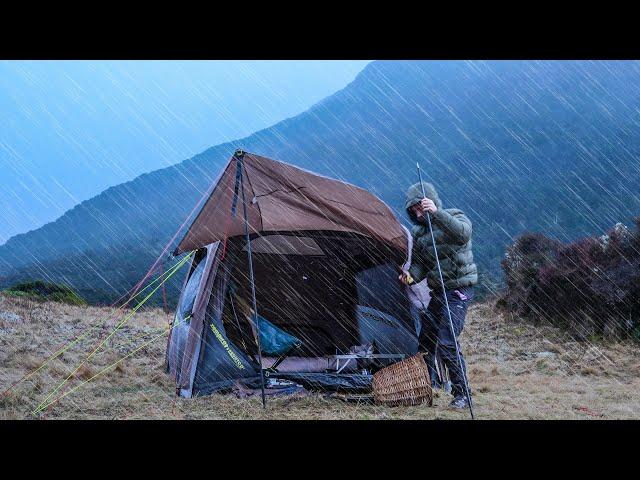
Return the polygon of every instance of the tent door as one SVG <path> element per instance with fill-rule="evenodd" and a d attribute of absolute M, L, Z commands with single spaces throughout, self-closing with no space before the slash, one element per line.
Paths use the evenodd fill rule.
<path fill-rule="evenodd" d="M 220 250 L 219 248 L 220 242 L 216 242 L 205 247 L 207 251 L 206 257 L 201 261 L 206 263 L 203 272 L 191 313 L 190 327 L 182 359 L 182 363 L 179 367 L 176 386 L 181 396 L 187 397 L 191 397 L 195 374 L 201 347 L 205 313 L 211 292 L 212 285 L 216 275 L 219 264 Z"/>

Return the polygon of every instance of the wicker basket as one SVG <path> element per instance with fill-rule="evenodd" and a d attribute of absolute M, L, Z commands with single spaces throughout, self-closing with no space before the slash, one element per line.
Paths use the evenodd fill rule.
<path fill-rule="evenodd" d="M 391 406 L 413 406 L 428 402 L 430 407 L 433 403 L 433 398 L 429 372 L 421 354 L 417 354 L 387 367 L 374 374 L 372 381 L 374 400 L 376 404 Z"/>

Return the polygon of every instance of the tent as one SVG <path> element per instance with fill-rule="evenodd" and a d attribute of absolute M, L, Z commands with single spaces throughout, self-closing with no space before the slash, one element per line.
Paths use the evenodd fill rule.
<path fill-rule="evenodd" d="M 181 292 L 167 348 L 167 369 L 176 381 L 176 394 L 186 397 L 229 391 L 239 384 L 246 388 L 262 388 L 263 400 L 265 383 L 287 380 L 311 389 L 356 392 L 370 389 L 372 373 L 381 366 L 418 352 L 416 313 L 405 290 L 397 280 L 398 267 L 406 261 L 410 236 L 385 203 L 364 189 L 281 162 L 238 150 L 230 159 L 208 193 L 208 198 L 175 250 L 174 255 L 195 252 Z"/>

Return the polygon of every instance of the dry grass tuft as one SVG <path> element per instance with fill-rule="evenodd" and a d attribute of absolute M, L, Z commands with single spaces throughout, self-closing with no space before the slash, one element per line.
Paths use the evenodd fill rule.
<path fill-rule="evenodd" d="M 88 380 L 93 377 L 96 372 L 93 371 L 93 369 L 85 364 L 80 367 L 74 374 L 73 372 L 72 378 L 79 378 L 83 380 Z"/>
<path fill-rule="evenodd" d="M 36 370 L 43 362 L 41 359 L 37 358 L 34 355 L 29 354 L 17 358 L 16 364 L 23 367 L 28 371 Z"/>

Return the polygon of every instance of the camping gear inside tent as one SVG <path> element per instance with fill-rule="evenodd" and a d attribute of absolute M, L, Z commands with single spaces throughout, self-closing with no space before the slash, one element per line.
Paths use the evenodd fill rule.
<path fill-rule="evenodd" d="M 313 173 L 288 164 L 237 150 L 212 186 L 204 205 L 175 250 L 174 255 L 195 251 L 180 297 L 167 348 L 167 369 L 175 379 L 177 394 L 187 397 L 229 391 L 240 385 L 245 388 L 264 388 L 264 378 L 289 380 L 310 389 L 359 392 L 370 391 L 372 375 L 378 369 L 416 353 L 418 347 L 415 312 L 406 291 L 397 279 L 400 265 L 407 259 L 407 239 L 405 231 L 388 206 L 370 192 L 350 184 Z"/>

